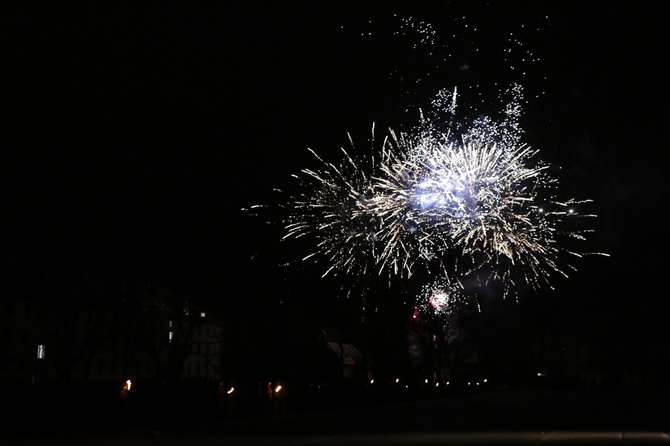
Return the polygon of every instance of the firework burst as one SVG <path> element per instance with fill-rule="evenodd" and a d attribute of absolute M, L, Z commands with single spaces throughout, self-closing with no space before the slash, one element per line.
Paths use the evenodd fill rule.
<path fill-rule="evenodd" d="M 387 196 L 401 197 L 405 200 L 386 200 L 387 206 L 404 208 L 404 215 L 409 215 L 422 239 L 431 243 L 421 243 L 422 247 L 431 249 L 430 253 L 422 251 L 423 259 L 438 259 L 442 270 L 447 274 L 462 276 L 492 271 L 488 279 L 496 278 L 513 285 L 512 274 L 515 270 L 522 270 L 526 282 L 535 288 L 549 283 L 548 279 L 553 273 L 566 274 L 560 266 L 559 257 L 567 251 L 557 241 L 560 236 L 567 235 L 559 229 L 562 218 L 578 216 L 573 207 L 577 200 L 562 202 L 547 200 L 558 180 L 548 174 L 548 166 L 535 160 L 538 152 L 523 146 L 513 149 L 500 145 L 473 140 L 455 144 L 445 140 L 441 143 L 421 144 L 407 148 L 413 155 L 407 158 L 405 164 L 411 167 L 386 169 L 387 177 L 380 181 Z M 445 261 L 455 261 L 453 271 L 444 269 Z M 399 215 L 403 212 L 384 210 L 388 214 Z M 551 205 L 560 210 L 554 211 L 544 210 Z M 402 191 L 391 191 L 399 185 Z M 568 236 L 582 238 L 575 233 Z"/>
<path fill-rule="evenodd" d="M 418 317 L 419 314 L 434 317 L 444 318 L 459 312 L 464 306 L 474 302 L 474 299 L 467 297 L 460 288 L 449 284 L 444 279 L 438 279 L 429 284 L 424 285 L 416 300 L 415 317 Z"/>
<path fill-rule="evenodd" d="M 313 152 L 320 164 L 318 168 L 302 170 L 297 177 L 301 189 L 284 203 L 284 240 L 302 239 L 315 241 L 301 260 L 325 264 L 323 276 L 340 274 L 349 277 L 381 277 L 406 279 L 421 271 L 457 286 L 466 281 L 482 284 L 500 280 L 506 292 L 524 283 L 536 290 L 550 284 L 554 275 L 564 276 L 575 267 L 564 261 L 564 257 L 583 255 L 564 244 L 564 239 L 585 240 L 584 232 L 570 229 L 567 220 L 580 216 L 576 206 L 584 201 L 557 198 L 558 179 L 552 175 L 552 167 L 538 159 L 539 152 L 524 144 L 520 120 L 524 99 L 522 86 L 515 83 L 497 96 L 502 107 L 490 115 L 491 103 L 484 107 L 481 99 L 465 101 L 465 118 L 457 114 L 458 89 L 437 91 L 426 110 L 419 109 L 419 123 L 408 131 L 390 132 L 378 148 L 373 144 L 369 157 L 361 158 L 342 148 L 343 160 L 334 164 Z M 473 71 L 467 51 L 457 56 L 449 45 L 440 42 L 441 34 L 429 22 L 403 19 L 400 35 L 418 35 L 420 44 L 411 51 L 424 51 L 427 61 L 437 57 L 440 66 L 451 67 L 454 59 L 462 60 L 461 73 Z M 503 54 L 505 73 L 516 73 L 516 54 L 524 64 L 538 59 L 510 32 Z M 452 18 L 468 37 L 477 30 L 461 16 Z M 466 85 L 466 93 L 473 94 L 474 84 Z M 396 73 L 398 79 L 406 79 L 402 73 Z M 479 104 L 488 112 L 480 114 Z"/>
<path fill-rule="evenodd" d="M 329 263 L 324 275 L 342 273 L 350 276 L 383 275 L 408 278 L 420 269 L 443 277 L 450 283 L 458 283 L 464 278 L 475 278 L 488 284 L 492 280 L 502 281 L 506 291 L 518 285 L 516 276 L 536 290 L 545 285 L 551 286 L 550 278 L 557 274 L 565 276 L 574 267 L 562 261 L 565 254 L 580 256 L 577 252 L 566 248 L 561 242 L 564 237 L 585 240 L 584 232 L 566 230 L 565 219 L 579 216 L 574 206 L 584 201 L 555 199 L 553 194 L 559 180 L 550 175 L 550 166 L 537 160 L 538 151 L 519 143 L 521 131 L 514 123 L 517 108 L 508 104 L 504 122 L 481 118 L 463 131 L 459 141 L 451 132 L 440 133 L 433 121 L 424 120 L 416 133 L 390 133 L 376 153 L 368 159 L 353 158 L 343 149 L 344 160 L 338 165 L 325 161 L 313 152 L 322 165 L 320 169 L 302 171 L 302 192 L 289 199 L 285 239 L 313 236 L 316 240 L 315 249 L 302 259 L 324 260 Z"/>
<path fill-rule="evenodd" d="M 372 207 L 374 200 L 374 187 L 363 165 L 367 163 L 352 157 L 343 149 L 344 160 L 338 165 L 326 162 L 312 151 L 321 164 L 321 169 L 303 169 L 303 177 L 295 176 L 301 181 L 302 191 L 288 201 L 288 216 L 285 222 L 286 234 L 283 239 L 300 238 L 310 234 L 316 238 L 316 249 L 303 258 L 304 261 L 318 257 L 327 259 L 330 265 L 323 276 L 340 272 L 351 275 L 367 274 L 371 266 L 371 258 L 375 258 L 378 245 L 376 234 L 378 230 L 379 220 Z"/>

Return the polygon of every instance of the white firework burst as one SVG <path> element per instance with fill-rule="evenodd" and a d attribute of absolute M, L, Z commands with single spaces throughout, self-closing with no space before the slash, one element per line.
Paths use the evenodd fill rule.
<path fill-rule="evenodd" d="M 574 267 L 562 261 L 565 254 L 581 255 L 561 244 L 564 237 L 584 240 L 584 232 L 569 230 L 565 219 L 579 216 L 574 206 L 587 200 L 555 200 L 554 195 L 559 180 L 551 176 L 550 166 L 538 159 L 538 151 L 520 143 L 522 133 L 517 124 L 519 89 L 514 89 L 516 100 L 505 107 L 504 119 L 498 122 L 490 118 L 478 118 L 469 128 L 459 124 L 461 134 L 458 140 L 451 131 L 440 132 L 434 120 L 424 120 L 418 128 L 406 133 L 391 132 L 377 151 L 368 158 L 355 158 L 343 149 L 344 160 L 338 165 L 316 158 L 323 164 L 319 170 L 302 170 L 302 191 L 288 201 L 289 216 L 285 223 L 285 239 L 312 236 L 316 239 L 315 249 L 303 258 L 329 262 L 324 275 L 342 273 L 351 276 L 384 275 L 409 279 L 418 269 L 442 276 L 451 283 L 458 283 L 465 278 L 475 278 L 485 283 L 499 279 L 507 290 L 517 285 L 517 277 L 536 290 L 545 285 L 551 286 L 550 278 L 557 274 L 565 276 Z M 454 114 L 456 95 L 454 91 L 449 113 Z"/>
<path fill-rule="evenodd" d="M 438 279 L 430 283 L 423 286 L 417 297 L 415 310 L 423 316 L 445 318 L 460 312 L 464 306 L 476 301 L 467 296 L 460 287 L 448 284 L 444 279 Z"/>

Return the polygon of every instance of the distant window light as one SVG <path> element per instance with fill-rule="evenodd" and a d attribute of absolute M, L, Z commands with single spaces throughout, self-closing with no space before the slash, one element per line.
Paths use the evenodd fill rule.
<path fill-rule="evenodd" d="M 173 321 L 171 320 L 169 320 L 169 327 L 172 328 L 173 326 Z"/>
<path fill-rule="evenodd" d="M 200 315 L 201 318 L 205 318 L 206 316 L 205 312 L 201 312 Z"/>
<path fill-rule="evenodd" d="M 170 343 L 173 339 L 173 335 L 174 335 L 173 331 L 169 331 L 169 341 Z"/>
<path fill-rule="evenodd" d="M 45 355 L 45 345 L 41 344 L 40 343 L 37 347 L 37 358 L 40 359 L 44 359 Z"/>

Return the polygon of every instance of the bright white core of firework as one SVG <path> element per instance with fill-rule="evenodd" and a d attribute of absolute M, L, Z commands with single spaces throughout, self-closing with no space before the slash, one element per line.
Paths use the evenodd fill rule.
<path fill-rule="evenodd" d="M 439 292 L 432 295 L 429 300 L 430 304 L 435 310 L 438 313 L 445 311 L 449 303 L 449 296 L 444 292 Z"/>

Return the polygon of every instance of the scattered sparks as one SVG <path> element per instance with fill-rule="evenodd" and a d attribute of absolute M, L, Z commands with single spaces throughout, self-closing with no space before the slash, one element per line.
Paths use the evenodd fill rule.
<path fill-rule="evenodd" d="M 463 305 L 467 305 L 470 301 L 460 288 L 450 285 L 443 279 L 437 279 L 436 281 L 424 286 L 417 299 L 416 309 L 419 313 L 430 316 L 445 317 L 455 312 L 458 312 Z"/>

